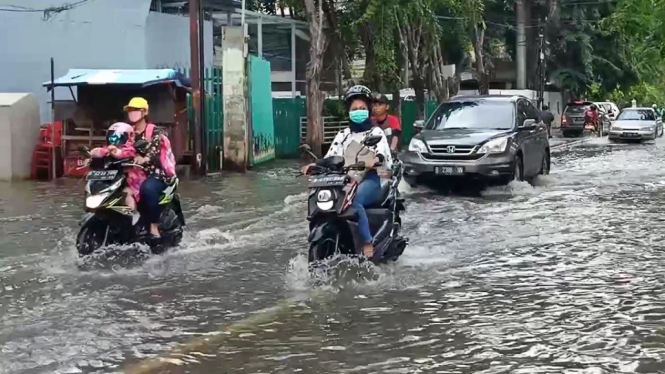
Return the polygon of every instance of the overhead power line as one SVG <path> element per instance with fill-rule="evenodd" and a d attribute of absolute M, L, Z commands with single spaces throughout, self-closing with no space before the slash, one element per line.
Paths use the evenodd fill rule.
<path fill-rule="evenodd" d="M 0 7 L 0 12 L 25 13 L 43 13 L 42 19 L 46 21 L 52 19 L 55 15 L 60 13 L 64 11 L 71 10 L 77 7 L 85 4 L 95 0 L 80 0 L 72 3 L 66 3 L 62 5 L 50 7 L 42 9 L 37 9 L 18 6 L 9 5 L 9 6 Z"/>

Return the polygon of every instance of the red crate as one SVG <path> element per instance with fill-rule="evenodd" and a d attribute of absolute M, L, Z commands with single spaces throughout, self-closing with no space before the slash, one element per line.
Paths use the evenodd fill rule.
<path fill-rule="evenodd" d="M 85 164 L 86 158 L 81 155 L 70 155 L 65 158 L 64 163 L 64 172 L 65 176 L 72 177 L 84 177 L 90 169 L 86 166 L 87 167 L 80 168 Z"/>

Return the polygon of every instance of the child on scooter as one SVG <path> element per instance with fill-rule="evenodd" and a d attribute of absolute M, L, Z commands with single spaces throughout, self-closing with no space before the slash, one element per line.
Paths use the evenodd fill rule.
<path fill-rule="evenodd" d="M 110 126 L 107 135 L 107 145 L 103 147 L 93 149 L 90 153 L 92 157 L 100 157 L 111 156 L 117 159 L 134 158 L 137 154 L 134 145 L 134 130 L 132 126 L 126 123 L 118 122 Z M 137 223 L 140 216 L 137 210 L 137 205 L 139 198 L 139 193 L 141 184 L 146 178 L 145 172 L 140 167 L 129 167 L 125 169 L 127 185 L 123 191 L 126 196 L 126 205 L 134 212 L 132 222 L 134 226 Z"/>

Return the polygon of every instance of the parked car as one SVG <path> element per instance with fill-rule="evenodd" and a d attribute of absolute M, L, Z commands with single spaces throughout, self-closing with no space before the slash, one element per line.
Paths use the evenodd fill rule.
<path fill-rule="evenodd" d="M 585 113 L 593 103 L 588 101 L 573 101 L 566 104 L 561 119 L 561 124 L 560 128 L 564 137 L 580 136 L 584 133 L 585 120 L 584 115 Z M 603 135 L 608 133 L 611 123 L 607 113 L 599 107 L 599 119 L 603 127 Z"/>
<path fill-rule="evenodd" d="M 597 107 L 603 110 L 607 115 L 610 121 L 615 121 L 620 112 L 620 110 L 616 104 L 612 102 L 596 102 Z"/>
<path fill-rule="evenodd" d="M 613 124 L 610 130 L 609 137 L 610 141 L 625 140 L 654 140 L 658 137 L 663 137 L 663 124 L 661 119 L 652 108 L 641 107 L 630 107 L 622 110 Z"/>
<path fill-rule="evenodd" d="M 414 125 L 421 129 L 410 143 L 408 149 L 399 155 L 404 165 L 404 178 L 409 184 L 414 185 L 430 180 L 470 178 L 492 183 L 506 184 L 513 180 L 531 180 L 540 174 L 548 174 L 550 169 L 550 152 L 547 128 L 539 118 L 539 113 L 535 105 L 525 97 L 519 96 L 489 95 L 491 96 L 462 96 L 453 98 L 439 106 L 425 123 L 419 121 Z"/>

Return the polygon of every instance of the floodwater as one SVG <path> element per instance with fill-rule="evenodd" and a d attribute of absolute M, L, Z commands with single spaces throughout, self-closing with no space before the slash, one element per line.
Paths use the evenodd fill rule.
<path fill-rule="evenodd" d="M 424 188 L 406 191 L 405 231 L 412 242 L 398 263 L 377 269 L 344 262 L 333 276 L 310 278 L 306 268 L 305 182 L 295 178 L 294 163 L 280 163 L 270 169 L 181 185 L 189 223 L 183 247 L 164 255 L 129 261 L 121 255 L 130 249 L 116 248 L 117 256 L 79 261 L 72 243 L 81 211 L 82 184 L 77 182 L 0 184 L 0 373 L 408 373 L 665 373 L 665 217 L 662 206 L 665 196 L 665 139 L 654 144 L 609 144 L 599 139 L 553 155 L 552 175 L 538 180 L 536 188 L 524 183 L 484 191 L 481 196 L 440 196 Z"/>

